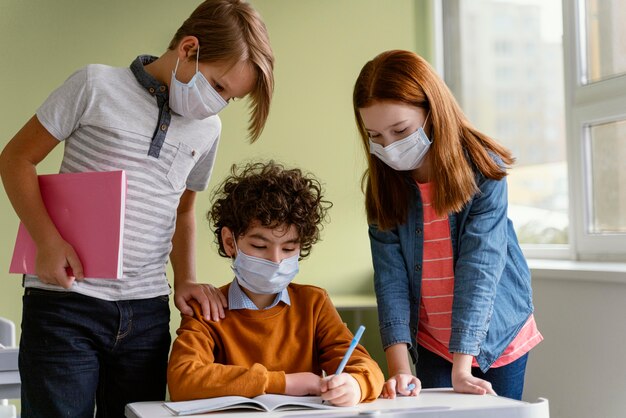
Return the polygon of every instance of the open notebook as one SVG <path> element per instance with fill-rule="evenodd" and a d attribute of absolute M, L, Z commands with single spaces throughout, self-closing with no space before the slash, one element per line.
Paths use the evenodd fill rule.
<path fill-rule="evenodd" d="M 261 411 L 282 411 L 304 409 L 338 409 L 338 407 L 322 403 L 321 397 L 309 396 L 300 397 L 283 395 L 266 394 L 251 398 L 236 396 L 229 396 L 178 402 L 167 402 L 163 405 L 175 415 L 181 416 L 232 409 L 249 409 Z"/>

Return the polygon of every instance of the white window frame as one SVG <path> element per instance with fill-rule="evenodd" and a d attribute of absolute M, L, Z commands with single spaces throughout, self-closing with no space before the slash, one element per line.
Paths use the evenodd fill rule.
<path fill-rule="evenodd" d="M 589 125 L 626 118 L 626 76 L 620 76 L 586 85 L 582 85 L 581 49 L 584 33 L 579 32 L 578 18 L 584 11 L 580 6 L 585 0 L 562 0 L 565 96 L 566 132 L 569 202 L 569 245 L 538 245 L 522 244 L 523 250 L 527 258 L 596 261 L 626 261 L 626 234 L 588 234 L 590 213 L 589 161 L 585 159 L 588 140 L 585 136 Z M 438 12 L 430 14 L 435 18 L 441 19 L 441 24 L 434 24 L 435 32 L 432 48 L 436 66 L 452 91 L 461 91 L 453 69 L 460 67 L 459 45 L 460 40 L 455 29 L 459 27 L 459 0 L 430 0 L 429 8 Z M 447 38 L 442 35 L 446 30 Z"/>
<path fill-rule="evenodd" d="M 588 84 L 583 83 L 584 71 L 586 67 L 584 21 L 584 0 L 563 0 L 563 32 L 566 107 L 568 175 L 570 207 L 570 223 L 572 255 L 577 260 L 626 260 L 626 234 L 592 234 L 588 232 L 591 216 L 591 200 L 589 148 L 588 127 L 595 124 L 609 122 L 626 118 L 626 74 Z"/>

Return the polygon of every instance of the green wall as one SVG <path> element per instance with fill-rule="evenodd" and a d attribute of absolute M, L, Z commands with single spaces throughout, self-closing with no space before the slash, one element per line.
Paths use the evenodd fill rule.
<path fill-rule="evenodd" d="M 276 58 L 276 88 L 270 116 L 262 137 L 252 146 L 245 139 L 247 112 L 244 101 L 236 102 L 221 113 L 224 128 L 216 166 L 208 191 L 200 195 L 197 201 L 198 233 L 198 280 L 220 285 L 232 279 L 228 261 L 218 256 L 204 214 L 208 206 L 210 191 L 225 174 L 231 164 L 256 158 L 273 158 L 315 173 L 325 185 L 328 198 L 335 203 L 321 241 L 302 265 L 297 281 L 322 286 L 335 295 L 372 293 L 370 254 L 360 186 L 360 177 L 365 167 L 351 109 L 351 93 L 354 81 L 362 65 L 378 53 L 388 49 L 409 49 L 427 55 L 429 40 L 428 0 L 253 0 L 252 4 L 260 11 L 267 25 Z M 0 0 L 0 83 L 1 101 L 0 146 L 4 146 L 35 111 L 39 104 L 76 69 L 89 63 L 101 63 L 125 67 L 140 53 L 160 55 L 165 49 L 173 33 L 200 1 L 142 0 Z M 5 194 L 0 192 L 0 227 L 4 238 L 0 243 L 0 314 L 19 324 L 21 313 L 21 279 L 7 273 L 18 222 Z M 61 156 L 61 145 L 38 168 L 39 173 L 57 173 Z M 367 338 L 379 338 L 374 316 L 369 315 Z M 177 311 L 172 314 L 172 333 L 178 325 L 179 319 Z M 370 343 L 368 348 L 379 356 L 377 344 Z"/>

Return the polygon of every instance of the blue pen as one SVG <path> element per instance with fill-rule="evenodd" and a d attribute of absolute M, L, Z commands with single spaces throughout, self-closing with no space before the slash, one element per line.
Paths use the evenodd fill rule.
<path fill-rule="evenodd" d="M 336 376 L 343 372 L 343 370 L 349 359 L 351 355 L 358 343 L 365 329 L 365 328 L 362 324 L 358 329 L 347 350 L 344 356 L 335 373 Z"/>

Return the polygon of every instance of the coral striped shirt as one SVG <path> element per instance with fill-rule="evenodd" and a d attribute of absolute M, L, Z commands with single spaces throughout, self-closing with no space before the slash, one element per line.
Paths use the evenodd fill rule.
<path fill-rule="evenodd" d="M 431 183 L 418 184 L 423 202 L 424 224 L 423 230 L 424 238 L 422 273 L 421 296 L 419 311 L 419 322 L 417 340 L 420 345 L 432 352 L 452 362 L 453 357 L 449 350 L 449 342 L 451 334 L 451 327 L 454 284 L 453 254 L 448 216 L 438 217 L 431 205 Z M 531 315 L 516 337 L 491 367 L 500 367 L 515 361 L 529 351 L 543 339 L 537 328 L 533 315 Z M 471 366 L 478 367 L 475 358 Z"/>

